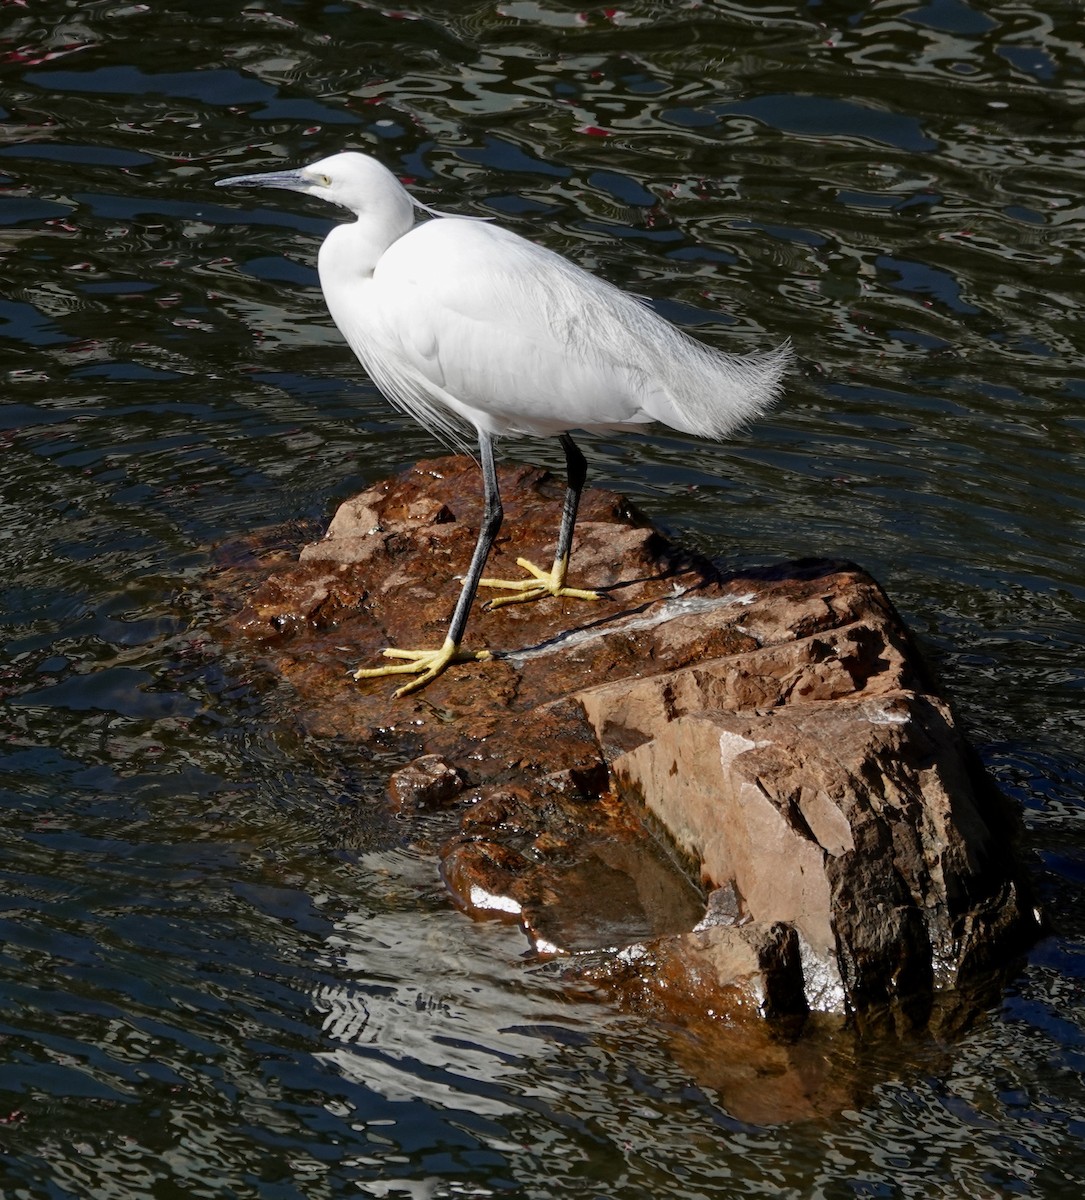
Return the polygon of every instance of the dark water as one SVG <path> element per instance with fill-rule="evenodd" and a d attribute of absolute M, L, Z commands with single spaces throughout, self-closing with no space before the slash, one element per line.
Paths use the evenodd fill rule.
<path fill-rule="evenodd" d="M 1085 25 L 1077 2 L 675 3 L 629 0 L 621 10 L 544 0 L 413 5 L 396 12 L 361 2 L 29 2 L 0 6 L 1 611 L 0 1192 L 5 1198 L 454 1196 L 617 1197 L 1077 1196 L 1085 1182 L 1085 482 L 1085 366 L 1082 362 Z M 496 217 L 638 293 L 718 346 L 753 349 L 790 335 L 804 363 L 779 411 L 725 450 L 666 432 L 588 442 L 593 481 L 623 489 L 683 539 L 728 562 L 816 553 L 854 557 L 882 579 L 921 637 L 990 769 L 1024 809 L 1036 879 L 1058 923 L 994 1012 L 959 1044 L 879 1050 L 829 1042 L 820 1069 L 841 1084 L 842 1102 L 807 1115 L 713 1087 L 649 1024 L 570 997 L 544 969 L 523 962 L 516 932 L 472 925 L 447 906 L 427 852 L 378 817 L 371 803 L 380 764 L 295 734 L 279 698 L 211 644 L 200 584 L 215 543 L 263 523 L 322 520 L 348 491 L 435 449 L 428 436 L 391 412 L 358 371 L 327 320 L 312 268 L 330 213 L 297 197 L 229 198 L 211 187 L 215 177 L 300 163 L 348 146 L 372 150 L 434 206 Z M 507 452 L 557 466 L 561 451 L 529 443 Z"/>

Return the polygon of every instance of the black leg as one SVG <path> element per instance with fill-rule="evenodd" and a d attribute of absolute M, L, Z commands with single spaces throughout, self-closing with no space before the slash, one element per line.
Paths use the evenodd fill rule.
<path fill-rule="evenodd" d="M 587 465 L 583 454 L 568 433 L 562 433 L 559 439 L 566 455 L 567 478 L 567 489 L 564 500 L 563 511 L 555 558 L 557 563 L 563 564 L 567 568 L 571 549 L 575 525 L 581 496 L 587 475 Z"/>
<path fill-rule="evenodd" d="M 358 669 L 352 674 L 355 680 L 378 678 L 390 675 L 410 674 L 418 676 L 395 692 L 397 698 L 419 690 L 441 674 L 453 662 L 482 661 L 491 657 L 488 651 L 464 651 L 461 644 L 482 571 L 504 518 L 494 466 L 492 440 L 488 434 L 479 430 L 479 444 L 484 487 L 484 509 L 476 546 L 455 607 L 443 645 L 436 650 L 385 649 L 385 657 L 400 660 L 394 665 Z"/>
<path fill-rule="evenodd" d="M 479 445 L 484 491 L 484 509 L 477 542 L 448 630 L 447 640 L 459 646 L 468 621 L 469 614 L 484 567 L 503 520 L 503 512 L 494 464 L 492 440 L 491 435 L 479 430 Z"/>
<path fill-rule="evenodd" d="M 598 592 L 566 587 L 566 581 L 575 526 L 581 497 L 587 474 L 587 466 L 583 455 L 568 433 L 561 433 L 560 440 L 566 457 L 567 485 L 553 568 L 549 571 L 544 571 L 525 558 L 517 558 L 517 564 L 532 577 L 526 580 L 479 579 L 479 586 L 507 591 L 513 594 L 488 601 L 485 608 L 496 609 L 505 605 L 532 602 L 547 596 L 580 599 L 599 600 Z"/>

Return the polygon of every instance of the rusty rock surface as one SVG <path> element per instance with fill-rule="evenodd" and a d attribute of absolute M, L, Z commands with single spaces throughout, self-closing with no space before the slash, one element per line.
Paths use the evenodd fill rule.
<path fill-rule="evenodd" d="M 814 560 L 728 574 L 675 546 L 617 495 L 589 489 L 583 499 L 569 583 L 601 591 L 600 602 L 547 600 L 486 611 L 480 594 L 466 634 L 470 649 L 489 648 L 494 660 L 455 666 L 421 693 L 393 701 L 394 679 L 352 682 L 348 670 L 377 662 L 383 646 L 436 647 L 441 643 L 475 540 L 481 505 L 479 474 L 469 458 L 424 461 L 341 505 L 323 538 L 288 554 L 280 547 L 234 552 L 213 584 L 219 603 L 232 609 L 224 627 L 297 692 L 297 718 L 310 733 L 399 747 L 404 759 L 389 781 L 390 801 L 400 813 L 451 805 L 460 820 L 440 852 L 440 872 L 455 902 L 472 916 L 519 922 L 536 952 L 569 956 L 570 972 L 630 1004 L 684 1020 L 888 1011 L 921 1025 L 941 989 L 963 989 L 1022 950 L 1039 932 L 1026 877 L 1014 854 L 1015 815 L 989 783 L 929 682 L 901 620 L 876 582 L 852 564 Z M 518 555 L 550 566 L 564 486 L 534 467 L 504 466 L 499 471 L 506 520 L 486 574 L 516 578 Z"/>

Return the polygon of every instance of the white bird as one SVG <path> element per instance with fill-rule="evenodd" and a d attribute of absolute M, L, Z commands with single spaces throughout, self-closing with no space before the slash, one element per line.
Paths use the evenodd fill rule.
<path fill-rule="evenodd" d="M 218 180 L 218 186 L 256 186 L 294 190 L 326 200 L 353 213 L 356 220 L 335 226 L 319 249 L 319 281 L 333 320 L 373 381 L 387 398 L 440 437 L 459 442 L 464 424 L 476 430 L 484 485 L 484 513 L 475 549 L 442 646 L 435 650 L 385 649 L 384 654 L 401 662 L 354 672 L 355 679 L 397 674 L 418 675 L 395 693 L 397 697 L 422 688 L 454 662 L 487 659 L 490 652 L 466 650 L 462 640 L 478 586 L 510 591 L 488 607 L 551 596 L 597 599 L 597 593 L 566 587 L 571 543 L 587 464 L 568 431 L 630 428 L 657 421 L 685 433 L 721 440 L 770 406 L 778 395 L 791 355 L 787 344 L 761 354 L 728 355 L 697 342 L 632 297 L 553 252 L 485 220 L 435 212 L 413 198 L 392 173 L 370 156 L 345 151 L 299 169 Z M 548 572 L 521 558 L 517 562 L 531 578 L 516 581 L 481 578 L 503 516 L 493 459 L 493 438 L 515 434 L 558 436 L 567 459 L 567 489 L 553 567 Z M 415 225 L 415 209 L 422 209 L 435 218 Z"/>

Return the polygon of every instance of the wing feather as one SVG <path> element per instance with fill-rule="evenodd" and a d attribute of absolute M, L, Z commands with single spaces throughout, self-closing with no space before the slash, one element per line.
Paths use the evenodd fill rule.
<path fill-rule="evenodd" d="M 417 226 L 387 249 L 374 270 L 364 321 L 343 332 L 383 393 L 436 435 L 462 446 L 464 425 L 493 432 L 547 434 L 575 428 L 615 428 L 658 419 L 687 432 L 721 438 L 773 400 L 787 359 L 786 348 L 769 355 L 726 356 L 693 340 L 634 298 L 559 256 L 497 226 L 458 218 L 441 218 Z"/>

